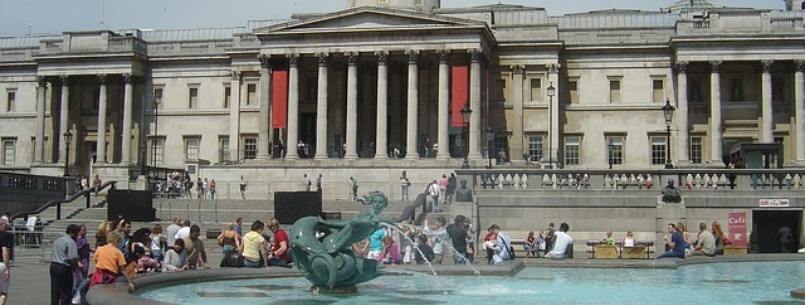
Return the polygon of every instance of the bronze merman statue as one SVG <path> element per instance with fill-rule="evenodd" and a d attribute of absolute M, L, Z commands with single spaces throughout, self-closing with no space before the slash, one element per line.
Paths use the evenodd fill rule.
<path fill-rule="evenodd" d="M 334 292 L 355 292 L 355 285 L 378 277 L 376 260 L 357 257 L 353 252 L 351 247 L 355 243 L 366 239 L 378 228 L 381 223 L 393 224 L 392 220 L 379 215 L 388 205 L 387 197 L 382 193 L 376 191 L 370 193 L 359 199 L 364 205 L 371 205 L 372 208 L 361 212 L 350 220 L 326 220 L 314 216 L 302 218 L 295 223 L 290 231 L 291 245 L 290 253 L 296 266 L 313 285 L 312 289 L 316 292 L 324 290 Z"/>

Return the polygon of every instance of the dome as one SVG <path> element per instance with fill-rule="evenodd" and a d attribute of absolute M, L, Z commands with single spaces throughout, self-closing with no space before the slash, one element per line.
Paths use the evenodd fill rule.
<path fill-rule="evenodd" d="M 440 8 L 440 0 L 347 0 L 348 4 L 348 8 L 353 8 L 366 6 L 391 8 L 431 12 L 436 9 Z"/>

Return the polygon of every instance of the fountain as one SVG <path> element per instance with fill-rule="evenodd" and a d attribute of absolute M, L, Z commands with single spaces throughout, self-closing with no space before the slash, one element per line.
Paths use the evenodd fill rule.
<path fill-rule="evenodd" d="M 358 200 L 371 208 L 361 212 L 350 220 L 325 220 L 317 216 L 306 217 L 298 220 L 293 226 L 290 232 L 291 245 L 290 254 L 294 262 L 305 278 L 313 284 L 311 291 L 315 294 L 323 293 L 336 294 L 353 293 L 357 292 L 356 284 L 362 283 L 378 277 L 376 260 L 357 257 L 350 248 L 354 243 L 366 239 L 382 224 L 391 225 L 393 221 L 379 215 L 388 205 L 388 199 L 380 192 L 371 192 Z"/>

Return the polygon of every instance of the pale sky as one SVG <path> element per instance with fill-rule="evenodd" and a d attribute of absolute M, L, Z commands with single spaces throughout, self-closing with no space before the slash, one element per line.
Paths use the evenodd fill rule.
<path fill-rule="evenodd" d="M 279 19 L 287 19 L 294 13 L 332 12 L 346 8 L 347 0 L 152 0 L 2 0 L 0 7 L 0 37 L 19 36 L 26 36 L 29 32 L 33 34 L 59 34 L 66 31 L 78 31 L 99 29 L 103 18 L 105 29 L 173 29 L 245 26 L 248 20 Z M 593 10 L 612 8 L 654 10 L 671 5 L 676 0 L 509 0 L 500 2 L 511 4 L 517 4 L 545 8 L 550 15 L 585 12 Z M 725 6 L 780 9 L 784 8 L 784 0 L 718 0 L 717 2 Z M 493 0 L 442 0 L 442 8 L 463 7 L 497 3 Z"/>

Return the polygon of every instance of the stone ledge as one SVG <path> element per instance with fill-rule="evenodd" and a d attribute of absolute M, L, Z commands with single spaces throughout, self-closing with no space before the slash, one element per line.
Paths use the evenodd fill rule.
<path fill-rule="evenodd" d="M 797 299 L 801 299 L 805 300 L 805 288 L 799 288 L 801 289 L 792 290 L 790 293 L 791 297 Z"/>

